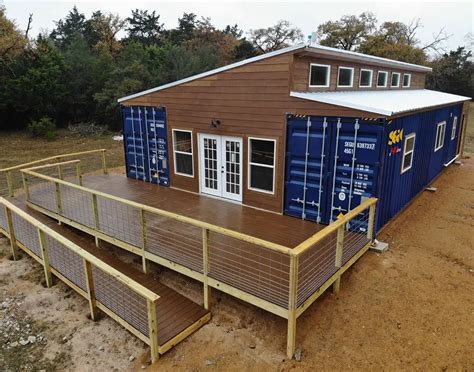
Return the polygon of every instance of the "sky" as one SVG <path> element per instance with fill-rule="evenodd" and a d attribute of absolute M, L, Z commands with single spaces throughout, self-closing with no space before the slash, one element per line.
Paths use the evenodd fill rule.
<path fill-rule="evenodd" d="M 405 0 L 379 1 L 288 1 L 284 2 L 272 1 L 230 1 L 226 0 L 212 1 L 144 1 L 136 0 L 74 1 L 58 0 L 54 1 L 0 0 L 7 9 L 7 16 L 11 19 L 15 19 L 18 26 L 23 29 L 26 27 L 29 13 L 33 13 L 33 24 L 31 35 L 36 36 L 40 31 L 51 30 L 55 27 L 54 21 L 65 17 L 75 4 L 88 18 L 95 9 L 118 14 L 124 18 L 130 15 L 131 9 L 141 9 L 156 10 L 167 29 L 177 26 L 177 19 L 185 12 L 210 17 L 213 24 L 218 28 L 237 23 L 243 31 L 274 25 L 279 19 L 285 19 L 301 29 L 306 36 L 316 29 L 318 25 L 329 20 L 336 20 L 343 15 L 358 14 L 367 11 L 374 13 L 379 21 L 401 21 L 407 23 L 414 19 L 420 18 L 423 25 L 417 35 L 422 44 L 429 43 L 442 26 L 451 37 L 444 45 L 446 50 L 452 50 L 467 44 L 466 37 L 467 33 L 473 33 L 474 1 L 409 1 Z"/>

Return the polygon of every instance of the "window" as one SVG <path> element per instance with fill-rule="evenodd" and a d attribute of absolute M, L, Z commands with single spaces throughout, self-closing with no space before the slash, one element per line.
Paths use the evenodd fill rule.
<path fill-rule="evenodd" d="M 405 140 L 402 161 L 402 165 L 401 174 L 402 174 L 409 170 L 412 166 L 414 153 L 415 143 L 415 133 L 411 133 L 405 137 Z"/>
<path fill-rule="evenodd" d="M 453 120 L 453 123 L 451 136 L 451 140 L 454 140 L 456 136 L 457 126 L 457 121 L 458 119 L 456 115 Z"/>
<path fill-rule="evenodd" d="M 410 87 L 411 83 L 411 74 L 406 74 L 406 72 L 403 76 L 403 87 Z"/>
<path fill-rule="evenodd" d="M 338 87 L 351 87 L 353 86 L 353 82 L 354 68 L 346 67 L 339 67 L 338 78 Z"/>
<path fill-rule="evenodd" d="M 372 85 L 372 83 L 373 71 L 368 69 L 361 69 L 360 72 L 360 81 L 359 83 L 360 87 L 371 87 Z"/>
<path fill-rule="evenodd" d="M 392 75 L 391 82 L 391 86 L 394 87 L 399 87 L 400 85 L 400 73 L 393 72 Z"/>
<path fill-rule="evenodd" d="M 191 177 L 194 177 L 193 170 L 193 154 L 192 135 L 192 131 L 181 130 L 177 130 L 173 129 L 173 138 L 174 160 L 174 168 L 175 174 Z"/>
<path fill-rule="evenodd" d="M 276 141 L 272 140 L 256 138 L 249 138 L 249 189 L 274 194 L 275 163 L 275 153 Z"/>
<path fill-rule="evenodd" d="M 377 87 L 387 87 L 388 73 L 389 72 L 384 71 L 380 71 L 378 72 L 377 83 Z"/>
<path fill-rule="evenodd" d="M 437 151 L 443 147 L 445 137 L 446 121 L 444 121 L 439 123 L 438 122 L 436 136 L 435 147 L 434 151 L 436 152 Z"/>
<path fill-rule="evenodd" d="M 329 87 L 330 77 L 330 71 L 331 67 L 329 65 L 311 64 L 310 67 L 310 78 L 309 87 Z"/>

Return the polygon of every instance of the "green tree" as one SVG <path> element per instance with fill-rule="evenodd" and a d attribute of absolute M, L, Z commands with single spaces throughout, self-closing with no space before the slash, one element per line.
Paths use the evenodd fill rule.
<path fill-rule="evenodd" d="M 75 5 L 73 8 L 64 19 L 61 19 L 55 22 L 57 27 L 51 32 L 50 36 L 60 48 L 64 48 L 71 43 L 73 39 L 77 37 L 77 35 L 84 35 L 86 31 L 86 19 L 85 15 L 79 12 Z"/>
<path fill-rule="evenodd" d="M 127 18 L 128 25 L 127 29 L 128 35 L 128 39 L 132 41 L 137 41 L 146 45 L 157 44 L 161 44 L 164 30 L 163 24 L 159 22 L 160 15 L 156 14 L 156 10 L 150 13 L 146 10 L 134 9 L 132 13 L 131 17 Z"/>
<path fill-rule="evenodd" d="M 287 20 L 279 20 L 277 24 L 271 27 L 252 30 L 250 30 L 250 40 L 260 53 L 264 53 L 273 51 L 284 48 L 296 42 L 302 41 L 303 35 L 300 29 L 292 26 Z"/>

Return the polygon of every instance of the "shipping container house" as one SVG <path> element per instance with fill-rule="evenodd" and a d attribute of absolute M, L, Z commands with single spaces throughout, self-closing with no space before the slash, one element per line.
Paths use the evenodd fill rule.
<path fill-rule="evenodd" d="M 374 196 L 379 198 L 375 229 L 380 229 L 398 213 L 446 167 L 461 155 L 470 98 L 424 89 L 425 77 L 431 68 L 317 45 L 298 45 L 242 61 L 120 99 L 123 112 L 127 173 L 129 177 L 226 200 L 319 223 L 328 224 L 358 206 L 364 199 Z"/>

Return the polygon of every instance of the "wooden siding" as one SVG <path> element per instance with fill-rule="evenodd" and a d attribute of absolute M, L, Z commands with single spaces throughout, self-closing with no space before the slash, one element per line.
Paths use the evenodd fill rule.
<path fill-rule="evenodd" d="M 288 96 L 293 77 L 291 71 L 295 62 L 293 52 L 259 61 L 146 95 L 123 102 L 124 105 L 166 106 L 170 144 L 170 175 L 172 187 L 199 193 L 199 159 L 198 134 L 202 133 L 243 137 L 243 204 L 281 213 L 283 200 L 286 121 L 286 113 L 317 115 L 378 117 L 379 115 L 332 105 L 308 101 Z M 248 170 L 248 137 L 262 137 L 276 140 L 277 146 L 275 174 L 275 194 L 270 194 L 249 190 L 247 174 Z M 193 142 L 194 178 L 174 174 L 174 167 L 171 131 L 179 128 L 193 131 Z M 210 128 L 210 121 L 217 118 L 221 123 L 218 128 Z"/>
<path fill-rule="evenodd" d="M 309 91 L 319 92 L 324 91 L 372 90 L 410 89 L 422 89 L 425 85 L 425 73 L 415 72 L 399 69 L 390 68 L 373 64 L 362 64 L 344 60 L 325 59 L 314 56 L 303 56 L 295 58 L 291 90 L 300 92 Z M 331 66 L 330 79 L 330 84 L 329 88 L 309 87 L 309 69 L 311 63 L 323 64 Z M 337 87 L 338 67 L 354 67 L 354 78 L 353 87 Z M 370 88 L 359 88 L 360 69 L 369 69 L 373 71 L 372 84 Z M 376 85 L 378 71 L 386 71 L 389 73 L 388 78 L 388 86 L 385 88 L 377 88 Z M 391 77 L 392 72 L 400 72 L 400 86 L 397 88 L 390 87 Z M 404 72 L 412 74 L 410 88 L 402 88 Z"/>

